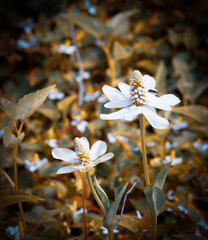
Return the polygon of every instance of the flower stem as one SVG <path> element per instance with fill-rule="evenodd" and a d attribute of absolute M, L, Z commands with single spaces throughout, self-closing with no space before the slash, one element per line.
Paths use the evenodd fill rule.
<path fill-rule="evenodd" d="M 143 164 L 143 168 L 144 172 L 145 180 L 147 186 L 150 185 L 150 180 L 148 166 L 147 161 L 146 146 L 145 129 L 145 120 L 143 115 L 141 114 L 139 115 L 140 129 L 141 133 L 142 149 L 142 154 Z"/>
<path fill-rule="evenodd" d="M 85 188 L 86 190 L 84 179 L 82 181 L 82 185 L 83 193 L 82 198 L 83 210 L 83 214 L 84 228 L 85 240 L 87 240 L 87 227 L 86 214 L 85 199 L 86 193 Z"/>
<path fill-rule="evenodd" d="M 14 165 L 14 178 L 15 188 L 16 190 L 20 189 L 18 187 L 18 180 L 17 165 L 17 160 L 18 146 L 16 146 L 13 151 Z M 25 218 L 24 216 L 24 212 L 22 207 L 22 203 L 20 201 L 18 204 L 20 212 L 21 218 L 23 223 L 24 233 L 26 236 L 27 232 L 27 228 Z"/>
<path fill-rule="evenodd" d="M 157 239 L 157 218 L 156 216 L 152 222 L 152 239 L 155 240 Z"/>
<path fill-rule="evenodd" d="M 14 168 L 14 187 L 17 191 L 19 189 L 18 184 L 18 179 L 17 162 L 18 146 L 18 145 L 14 147 L 13 152 Z M 22 204 L 20 201 L 18 204 L 21 217 L 23 225 L 24 231 L 25 236 L 27 233 L 27 228 L 23 209 Z M 18 129 L 15 121 L 13 119 L 13 123 L 16 131 L 17 137 L 20 135 L 24 124 L 24 121 L 22 121 L 20 125 L 19 130 Z"/>
<path fill-rule="evenodd" d="M 104 206 L 99 197 L 96 191 L 95 190 L 94 186 L 93 185 L 92 180 L 90 176 L 90 173 L 88 172 L 86 172 L 87 179 L 92 193 L 101 210 L 102 210 L 105 216 L 107 213 Z"/>

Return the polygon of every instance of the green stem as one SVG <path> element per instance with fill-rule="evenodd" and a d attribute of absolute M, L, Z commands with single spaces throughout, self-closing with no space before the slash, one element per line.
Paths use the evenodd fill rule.
<path fill-rule="evenodd" d="M 152 222 L 152 239 L 155 240 L 157 239 L 157 217 L 155 217 Z"/>
<path fill-rule="evenodd" d="M 143 164 L 143 168 L 144 172 L 145 180 L 147 186 L 150 185 L 150 180 L 148 166 L 147 162 L 146 145 L 145 130 L 145 126 L 144 117 L 141 113 L 139 116 L 140 128 L 141 133 L 142 149 L 142 154 Z"/>
<path fill-rule="evenodd" d="M 104 206 L 99 197 L 96 191 L 95 190 L 94 186 L 93 185 L 92 180 L 90 176 L 90 173 L 88 172 L 86 172 L 87 179 L 92 193 L 101 210 L 102 210 L 105 216 L 107 213 Z"/>

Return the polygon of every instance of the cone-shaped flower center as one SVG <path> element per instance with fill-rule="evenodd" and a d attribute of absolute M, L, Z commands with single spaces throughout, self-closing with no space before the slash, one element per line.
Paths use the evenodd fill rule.
<path fill-rule="evenodd" d="M 81 165 L 86 166 L 90 164 L 91 160 L 89 156 L 89 153 L 87 149 L 83 146 L 82 141 L 78 138 L 76 137 L 74 140 L 75 151 L 76 151 L 78 157 L 79 163 L 79 164 L 83 164 Z"/>
<path fill-rule="evenodd" d="M 144 84 L 142 78 L 142 74 L 137 70 L 135 70 L 132 75 L 132 78 L 130 80 L 130 96 L 132 104 L 137 106 L 141 106 L 145 104 L 146 96 L 146 90 L 144 86 Z"/>

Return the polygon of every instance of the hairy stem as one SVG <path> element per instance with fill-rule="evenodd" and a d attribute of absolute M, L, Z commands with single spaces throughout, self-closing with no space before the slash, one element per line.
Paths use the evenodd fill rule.
<path fill-rule="evenodd" d="M 142 154 L 143 164 L 143 168 L 144 172 L 145 180 L 147 186 L 150 185 L 150 181 L 149 172 L 147 161 L 146 146 L 145 129 L 145 120 L 143 115 L 141 114 L 139 115 L 140 129 L 141 133 L 142 149 Z"/>
<path fill-rule="evenodd" d="M 88 172 L 86 172 L 87 179 L 92 193 L 101 210 L 102 210 L 105 216 L 107 213 L 104 206 L 99 197 L 96 191 L 95 190 L 94 186 L 93 185 L 92 180 L 90 176 L 90 173 Z"/>

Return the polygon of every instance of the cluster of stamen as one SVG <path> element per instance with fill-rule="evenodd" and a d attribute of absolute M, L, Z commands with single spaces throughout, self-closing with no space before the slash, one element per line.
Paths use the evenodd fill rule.
<path fill-rule="evenodd" d="M 142 80 L 142 74 L 137 70 L 135 70 L 132 75 L 132 78 L 130 80 L 130 96 L 132 104 L 137 106 L 141 106 L 145 104 L 146 94 L 146 92 L 143 81 Z"/>
<path fill-rule="evenodd" d="M 88 166 L 90 164 L 91 160 L 89 156 L 89 153 L 82 145 L 79 138 L 75 138 L 74 143 L 75 150 L 77 154 L 79 162 L 79 164 L 82 164 L 84 166 Z"/>

